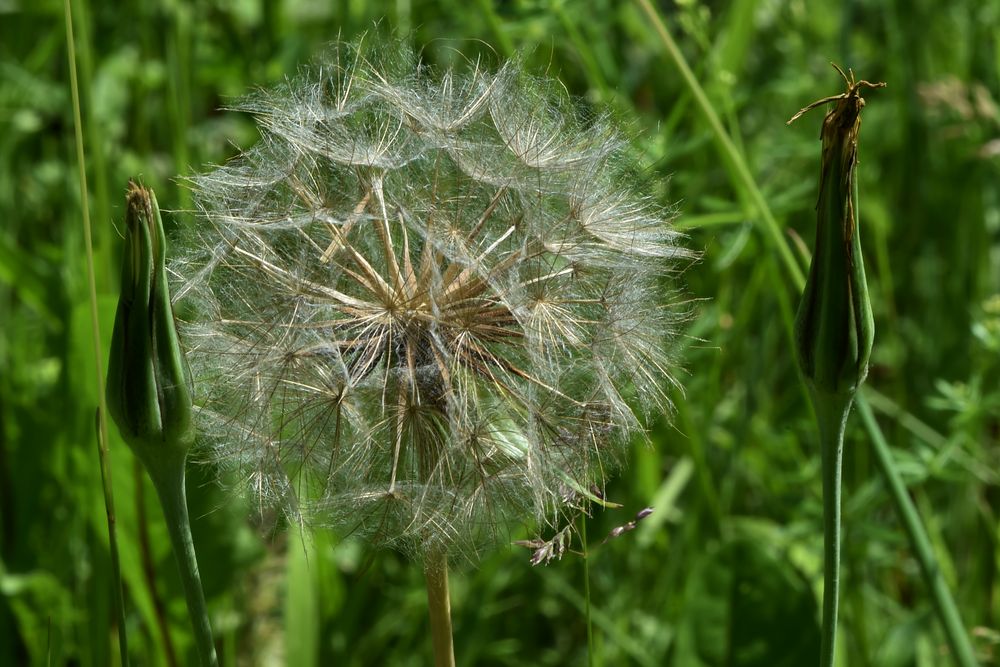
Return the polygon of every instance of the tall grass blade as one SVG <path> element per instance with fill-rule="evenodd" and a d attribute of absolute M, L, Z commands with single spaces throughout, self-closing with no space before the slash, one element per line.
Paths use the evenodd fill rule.
<path fill-rule="evenodd" d="M 74 118 L 75 141 L 77 157 L 88 281 L 90 312 L 91 316 L 98 397 L 97 423 L 98 449 L 103 491 L 107 517 L 115 612 L 118 624 L 119 647 L 123 666 L 129 664 L 126 628 L 124 618 L 124 599 L 115 525 L 115 515 L 106 418 L 107 414 L 104 387 L 100 327 L 98 312 L 93 250 L 83 138 L 72 14 L 70 0 L 64 0 L 64 10 L 68 58 Z"/>
<path fill-rule="evenodd" d="M 715 141 L 736 185 L 746 192 L 758 214 L 794 285 L 801 287 L 805 281 L 802 269 L 784 238 L 780 226 L 768 206 L 746 162 L 722 124 L 718 114 L 691 69 L 658 12 L 648 0 L 636 0 L 640 7 L 650 20 L 667 53 L 696 102 L 698 108 L 709 125 Z"/>
<path fill-rule="evenodd" d="M 858 411 L 869 432 L 877 466 L 886 482 L 893 503 L 921 569 L 922 574 L 936 612 L 940 621 L 955 664 L 961 667 L 975 667 L 979 664 L 975 659 L 969 635 L 948 585 L 945 581 L 922 521 L 893 460 L 891 450 L 880 429 L 868 401 L 862 395 L 857 398 Z"/>

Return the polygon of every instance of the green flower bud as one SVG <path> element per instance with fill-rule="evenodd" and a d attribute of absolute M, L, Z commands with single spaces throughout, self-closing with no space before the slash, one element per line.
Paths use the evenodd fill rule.
<path fill-rule="evenodd" d="M 165 241 L 160 213 L 153 191 L 130 181 L 128 185 L 125 242 L 121 279 L 121 290 L 112 338 L 107 387 L 108 409 L 126 442 L 147 466 L 167 458 L 184 457 L 193 439 L 191 383 L 176 332 L 165 268 Z"/>
<path fill-rule="evenodd" d="M 816 241 L 810 271 L 795 320 L 796 350 L 800 367 L 813 390 L 823 394 L 851 396 L 865 379 L 874 336 L 873 320 L 856 217 L 856 184 L 857 150 L 861 111 L 864 105 L 860 92 L 862 87 L 880 87 L 886 85 L 854 80 L 852 72 L 850 78 L 844 75 L 848 88 L 845 93 L 815 102 L 796 114 L 792 121 L 810 109 L 832 101 L 834 106 L 825 117 L 821 134 L 822 156 L 820 192 L 817 207 Z"/>

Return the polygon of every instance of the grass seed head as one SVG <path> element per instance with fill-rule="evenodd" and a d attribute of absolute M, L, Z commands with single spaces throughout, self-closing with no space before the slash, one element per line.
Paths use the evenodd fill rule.
<path fill-rule="evenodd" d="M 513 62 L 489 72 L 476 62 L 459 71 L 433 72 L 402 46 L 336 44 L 323 58 L 280 87 L 251 96 L 237 107 L 256 116 L 263 138 L 239 158 L 194 180 L 201 222 L 172 268 L 179 277 L 179 296 L 195 307 L 185 334 L 203 400 L 199 416 L 218 462 L 235 469 L 262 506 L 278 504 L 292 520 L 341 529 L 419 555 L 432 548 L 472 556 L 486 543 L 503 538 L 509 520 L 556 520 L 568 489 L 588 489 L 622 461 L 626 444 L 649 416 L 667 408 L 671 366 L 665 350 L 677 317 L 664 301 L 664 280 L 685 257 L 665 211 L 634 191 L 620 138 L 603 116 L 585 120 L 557 84 L 528 76 Z"/>

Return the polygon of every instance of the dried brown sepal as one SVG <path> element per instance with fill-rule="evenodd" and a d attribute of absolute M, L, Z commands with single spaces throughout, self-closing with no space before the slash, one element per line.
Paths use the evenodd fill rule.
<path fill-rule="evenodd" d="M 819 100 L 803 108 L 787 122 L 792 122 L 813 108 L 832 102 L 833 106 L 824 118 L 821 131 L 822 157 L 817 213 L 816 239 L 809 274 L 796 317 L 795 329 L 798 360 L 804 376 L 813 391 L 821 395 L 851 396 L 865 379 L 874 336 L 874 327 L 857 224 L 855 181 L 861 116 L 865 103 L 860 93 L 863 88 L 882 88 L 886 83 L 872 83 L 865 80 L 857 81 L 852 70 L 847 73 L 834 64 L 848 87 L 844 93 Z"/>
<path fill-rule="evenodd" d="M 830 114 L 836 113 L 843 117 L 846 107 L 842 102 L 848 102 L 855 107 L 851 124 L 853 126 L 856 122 L 861 109 L 865 104 L 864 99 L 860 97 L 860 91 L 862 87 L 875 88 L 882 88 L 886 86 L 885 82 L 872 83 L 866 80 L 857 81 L 852 69 L 849 68 L 847 73 L 835 63 L 830 64 L 841 74 L 847 85 L 847 90 L 839 95 L 829 96 L 815 101 L 801 109 L 785 123 L 789 125 L 809 111 L 813 109 L 832 102 L 838 103 L 834 110 Z"/>

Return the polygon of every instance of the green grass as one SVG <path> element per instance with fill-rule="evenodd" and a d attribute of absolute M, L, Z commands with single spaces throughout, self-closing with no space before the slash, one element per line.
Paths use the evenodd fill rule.
<path fill-rule="evenodd" d="M 1000 137 L 1000 10 L 982 2 L 796 3 L 657 3 L 703 97 L 694 94 L 649 18 L 636 3 L 559 1 L 330 3 L 74 3 L 101 341 L 106 356 L 117 291 L 125 183 L 134 175 L 155 189 L 174 232 L 194 226 L 188 195 L 176 178 L 224 160 L 257 137 L 251 119 L 220 110 L 235 96 L 283 78 L 339 33 L 348 39 L 374 24 L 410 29 L 431 60 L 444 63 L 462 53 L 527 51 L 527 67 L 557 76 L 585 103 L 610 107 L 631 134 L 647 168 L 638 177 L 665 204 L 678 203 L 690 245 L 704 256 L 681 276 L 694 311 L 687 336 L 677 343 L 685 394 L 676 396 L 677 413 L 652 428 L 653 447 L 636 444 L 631 466 L 606 491 L 623 510 L 597 510 L 587 524 L 592 545 L 647 504 L 658 510 L 635 531 L 590 551 L 589 566 L 594 665 L 804 665 L 818 657 L 822 550 L 819 454 L 812 414 L 788 344 L 799 288 L 791 266 L 805 267 L 795 239 L 811 244 L 819 163 L 818 117 L 783 125 L 794 111 L 842 85 L 827 63 L 832 59 L 889 88 L 867 96 L 859 172 L 863 239 L 877 326 L 868 400 L 926 529 L 929 544 L 983 664 L 995 664 L 1000 650 L 1000 532 L 1000 161 L 987 148 Z M 49 2 L 28 10 L 22 2 L 0 8 L 0 240 L 0 664 L 107 665 L 115 653 L 109 550 L 95 439 L 96 380 L 62 4 Z M 231 501 L 214 483 L 214 472 L 194 464 L 188 479 L 193 531 L 223 664 L 354 664 L 422 665 L 429 663 L 425 589 L 420 573 L 395 554 L 377 554 L 328 534 L 309 540 L 273 527 L 275 518 Z M 850 666 L 944 665 L 947 643 L 863 422 L 856 413 L 848 424 L 844 464 L 843 573 L 838 654 Z M 524 550 L 506 550 L 451 578 L 458 665 L 586 665 L 588 641 L 582 559 L 572 557 L 532 570 Z M 193 663 L 194 643 L 162 516 L 127 450 L 113 432 L 110 444 L 129 645 L 134 664 L 167 665 L 158 616 L 165 616 L 180 665 Z"/>

